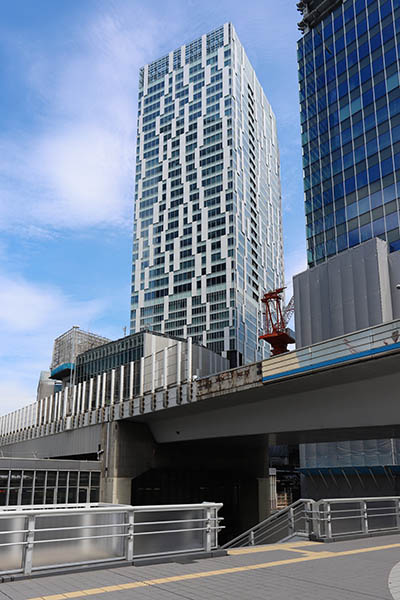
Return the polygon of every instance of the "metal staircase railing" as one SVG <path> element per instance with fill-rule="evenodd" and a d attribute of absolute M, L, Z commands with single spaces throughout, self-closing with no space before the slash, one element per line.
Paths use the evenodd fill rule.
<path fill-rule="evenodd" d="M 235 548 L 239 547 L 284 542 L 295 537 L 303 537 L 320 541 L 334 541 L 342 539 L 366 537 L 396 533 L 400 531 L 400 496 L 384 496 L 382 497 L 346 498 L 322 499 L 318 501 L 307 499 L 300 499 L 286 508 L 277 512 L 224 545 L 223 548 Z"/>
<path fill-rule="evenodd" d="M 312 532 L 310 528 L 312 512 L 313 500 L 305 499 L 300 499 L 287 507 L 275 513 L 269 517 L 243 533 L 224 545 L 223 548 L 232 548 L 273 543 L 286 541 L 296 536 L 308 538 Z"/>

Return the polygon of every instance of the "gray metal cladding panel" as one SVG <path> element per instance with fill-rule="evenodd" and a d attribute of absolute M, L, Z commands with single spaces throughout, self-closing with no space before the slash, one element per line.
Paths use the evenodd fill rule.
<path fill-rule="evenodd" d="M 400 444 L 398 440 L 384 439 L 376 440 L 360 440 L 306 444 L 300 445 L 300 466 L 303 468 L 320 468 L 362 466 L 383 466 L 392 464 L 397 462 L 400 454 Z"/>
<path fill-rule="evenodd" d="M 100 463 L 96 461 L 64 460 L 56 460 L 29 458 L 11 457 L 1 458 L 0 456 L 0 470 L 11 470 L 15 469 L 28 470 L 83 470 L 87 471 L 100 470 Z"/>
<path fill-rule="evenodd" d="M 35 539 L 38 543 L 34 545 L 33 562 L 33 568 L 72 563 L 83 563 L 94 560 L 98 561 L 123 557 L 125 553 L 125 540 L 123 536 L 126 532 L 124 525 L 127 519 L 126 512 L 121 509 L 121 513 L 115 512 L 108 514 L 97 513 L 56 515 L 49 510 L 49 514 L 36 517 L 36 526 Z M 67 529 L 75 527 L 79 529 Z"/>
<path fill-rule="evenodd" d="M 389 262 L 386 242 L 379 239 L 373 239 L 338 255 L 327 261 L 294 277 L 295 317 L 297 347 L 302 347 L 372 326 L 393 318 L 390 289 L 396 284 L 390 278 Z M 400 272 L 400 267 L 393 261 L 392 271 L 395 278 Z"/>
<path fill-rule="evenodd" d="M 41 458 L 46 458 L 78 455 L 95 453 L 98 449 L 98 445 L 101 441 L 101 425 L 91 426 L 30 440 L 19 442 L 2 447 L 2 451 L 5 456 L 28 458 L 34 457 Z"/>
<path fill-rule="evenodd" d="M 388 258 L 389 263 L 389 276 L 391 284 L 391 298 L 392 302 L 393 318 L 397 318 L 400 314 L 400 291 L 396 287 L 397 284 L 400 284 L 400 252 L 398 251 L 390 254 Z"/>

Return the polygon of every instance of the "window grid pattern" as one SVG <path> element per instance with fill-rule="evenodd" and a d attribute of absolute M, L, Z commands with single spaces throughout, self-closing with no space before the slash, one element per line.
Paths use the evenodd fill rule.
<path fill-rule="evenodd" d="M 400 181 L 400 97 L 399 78 L 400 0 L 346 0 L 298 41 L 299 88 L 300 92 L 308 265 L 313 266 L 340 252 L 376 236 L 387 240 L 392 251 L 400 248 L 399 215 Z"/>
<path fill-rule="evenodd" d="M 191 61 L 189 67 L 174 68 L 172 59 L 169 73 L 139 90 L 139 104 L 133 257 L 131 332 L 147 328 L 179 337 L 191 336 L 193 340 L 231 359 L 232 365 L 255 361 L 264 357 L 269 350 L 257 340 L 263 329 L 261 298 L 265 290 L 281 286 L 283 279 L 280 175 L 275 117 L 232 26 L 226 25 L 183 48 L 182 56 Z"/>
<path fill-rule="evenodd" d="M 99 502 L 100 492 L 100 472 L 92 471 L 22 470 L 13 469 L 9 470 L 0 470 L 0 506 L 42 504 L 54 504 Z"/>
<path fill-rule="evenodd" d="M 176 69 L 180 68 L 181 66 L 181 50 L 180 48 L 176 50 L 175 50 L 173 54 L 173 68 Z"/>
<path fill-rule="evenodd" d="M 158 79 L 162 76 L 168 73 L 168 69 L 169 57 L 165 56 L 157 61 L 150 64 L 148 72 L 148 79 L 149 83 Z"/>

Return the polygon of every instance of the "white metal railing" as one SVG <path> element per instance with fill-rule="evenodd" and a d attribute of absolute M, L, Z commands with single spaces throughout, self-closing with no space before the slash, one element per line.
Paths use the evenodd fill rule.
<path fill-rule="evenodd" d="M 400 319 L 323 342 L 243 367 L 224 371 L 214 376 L 206 376 L 197 380 L 193 379 L 193 358 L 200 348 L 180 342 L 137 361 L 94 377 L 88 381 L 74 385 L 11 413 L 0 417 L 0 446 L 82 427 L 135 416 L 193 402 L 207 397 L 210 387 L 224 392 L 248 383 L 255 384 L 293 376 L 306 371 L 335 365 L 339 363 L 360 360 L 375 353 L 400 350 Z M 257 372 L 261 363 L 262 375 Z"/>
<path fill-rule="evenodd" d="M 264 360 L 262 364 L 262 375 L 264 383 L 269 381 L 287 376 L 291 376 L 317 368 L 365 358 L 383 351 L 388 351 L 400 348 L 400 320 L 395 320 L 390 322 L 375 326 L 299 349 L 270 359 Z"/>
<path fill-rule="evenodd" d="M 367 497 L 364 498 L 323 499 L 314 503 L 311 519 L 312 519 L 314 536 L 318 539 L 325 540 L 332 540 L 350 536 L 367 536 L 373 534 L 396 532 L 400 530 L 400 497 Z"/>
<path fill-rule="evenodd" d="M 218 547 L 218 532 L 223 528 L 218 512 L 222 504 L 205 502 L 200 504 L 138 506 L 95 504 L 24 506 L 5 507 L 0 509 L 0 575 L 20 573 L 27 575 L 37 571 L 132 560 L 140 558 L 199 552 L 209 552 Z"/>
<path fill-rule="evenodd" d="M 93 377 L 89 381 L 72 385 L 54 394 L 0 417 L 0 446 L 18 441 L 55 433 L 62 431 L 146 412 L 146 408 L 153 410 L 157 392 L 163 392 L 167 399 L 169 394 L 172 405 L 180 402 L 179 394 L 169 393 L 172 386 L 184 385 L 187 398 L 191 399 L 194 387 L 193 380 L 193 351 L 198 362 L 199 347 L 192 348 L 191 337 L 184 343 L 179 341 L 165 348 L 139 360 Z M 164 400 L 159 408 L 165 408 L 169 404 Z M 146 401 L 150 402 L 150 406 L 146 407 Z"/>
<path fill-rule="evenodd" d="M 332 541 L 352 537 L 361 537 L 396 532 L 400 531 L 400 497 L 368 497 L 362 498 L 323 499 L 318 501 L 307 499 L 300 499 L 288 507 L 272 515 L 224 545 L 223 548 L 235 548 L 244 546 L 259 545 L 286 541 L 294 537 L 304 537 L 320 541 Z"/>
<path fill-rule="evenodd" d="M 25 440 L 49 435 L 63 431 L 129 417 L 147 412 L 151 412 L 193 401 L 196 396 L 196 379 L 212 372 L 218 372 L 227 364 L 227 360 L 205 348 L 193 344 L 189 337 L 185 342 L 177 341 L 159 351 L 153 351 L 150 355 L 95 376 L 84 382 L 71 385 L 56 393 L 6 415 L 0 416 L 0 446 Z"/>
<path fill-rule="evenodd" d="M 310 529 L 310 519 L 309 517 L 312 512 L 313 501 L 308 499 L 300 499 L 289 506 L 273 514 L 269 517 L 243 533 L 224 545 L 223 548 L 234 548 L 280 542 L 287 540 L 294 536 L 308 537 L 312 532 Z"/>

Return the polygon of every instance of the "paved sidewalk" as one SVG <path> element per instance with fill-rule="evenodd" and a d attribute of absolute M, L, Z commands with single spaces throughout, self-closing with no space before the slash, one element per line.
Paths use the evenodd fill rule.
<path fill-rule="evenodd" d="M 160 565 L 115 568 L 63 575 L 58 575 L 0 584 L 0 600 L 64 600 L 68 598 L 84 598 L 88 596 L 105 600 L 287 600 L 393 600 L 388 584 L 389 576 L 394 566 L 400 562 L 400 534 L 373 538 L 326 544 L 307 541 L 231 550 L 229 556 L 208 559 L 167 563 Z"/>

